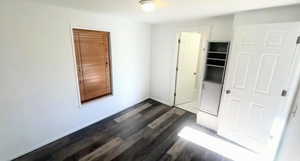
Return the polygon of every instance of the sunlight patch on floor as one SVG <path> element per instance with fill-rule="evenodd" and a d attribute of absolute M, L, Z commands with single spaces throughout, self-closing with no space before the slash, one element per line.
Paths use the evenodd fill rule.
<path fill-rule="evenodd" d="M 178 137 L 179 136 L 200 146 L 210 150 L 219 154 L 225 157 L 235 161 L 259 161 L 258 156 L 254 153 L 248 150 L 236 145 L 216 137 L 210 135 L 190 127 L 185 127 L 178 133 Z"/>

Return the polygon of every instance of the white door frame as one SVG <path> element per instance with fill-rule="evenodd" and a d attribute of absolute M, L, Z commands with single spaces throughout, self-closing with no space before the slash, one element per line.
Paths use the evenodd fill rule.
<path fill-rule="evenodd" d="M 201 34 L 201 39 L 202 44 L 200 53 L 201 52 L 205 53 L 201 55 L 204 57 L 206 57 L 207 44 L 209 39 L 211 28 L 211 26 L 201 26 L 199 27 L 194 27 L 188 28 L 190 27 L 184 28 L 186 27 L 179 28 L 175 31 L 176 37 L 175 44 L 174 42 L 175 50 L 174 56 L 173 58 L 171 68 L 171 78 L 169 96 L 171 104 L 168 105 L 174 106 L 175 100 L 174 92 L 175 94 L 176 90 L 176 87 L 175 89 L 176 84 L 176 80 L 177 74 L 176 76 L 177 71 L 176 70 L 178 58 L 178 53 L 179 45 L 178 40 L 180 37 L 180 33 L 185 32 L 197 32 Z M 200 71 L 201 75 L 200 77 L 203 79 L 204 75 L 204 71 Z M 200 70 L 204 70 L 204 68 L 203 68 Z M 200 90 L 199 92 L 201 92 Z"/>
<path fill-rule="evenodd" d="M 288 93 L 286 102 L 284 106 L 280 107 L 281 109 L 279 117 L 280 119 L 276 120 L 276 131 L 273 131 L 273 137 L 269 150 L 266 154 L 263 154 L 263 160 L 259 160 L 262 161 L 274 161 L 278 158 L 277 157 L 279 150 L 279 148 L 283 139 L 283 135 L 286 129 L 292 108 L 293 108 L 293 104 L 295 100 L 297 93 L 298 88 L 300 91 L 300 61 L 298 61 L 298 63 L 295 59 L 293 63 L 295 71 L 294 75 L 290 75 L 289 78 L 290 85 L 288 88 Z M 231 49 L 229 55 L 228 59 L 228 63 L 230 63 L 232 58 L 232 53 L 231 55 L 232 50 Z M 225 70 L 225 77 L 224 79 L 226 82 L 228 74 L 229 70 Z M 300 44 L 298 44 L 296 53 L 297 51 L 300 55 L 299 49 L 300 51 Z M 231 45 L 235 44 L 234 35 L 233 38 Z M 267 24 L 278 24 L 276 23 L 264 23 Z M 300 36 L 300 27 L 299 30 L 299 35 L 297 36 Z M 221 102 L 224 96 L 222 95 L 221 100 Z M 292 22 L 295 23 L 300 23 L 300 22 Z M 223 90 L 227 90 L 224 87 Z M 254 24 L 248 24 L 251 25 L 256 25 Z"/>
<path fill-rule="evenodd" d="M 296 59 L 294 59 L 293 64 L 295 73 L 293 74 L 295 75 L 290 75 L 290 85 L 288 89 L 289 93 L 285 107 L 287 108 L 282 108 L 281 114 L 281 118 L 277 123 L 278 132 L 276 134 L 276 130 L 272 141 L 272 146 L 271 148 L 268 156 L 269 156 L 268 160 L 270 161 L 274 161 L 278 158 L 277 157 L 279 150 L 279 148 L 282 143 L 284 134 L 286 131 L 289 121 L 290 115 L 293 109 L 293 106 L 296 100 L 298 90 L 300 90 L 300 61 Z M 298 43 L 295 52 L 295 56 L 297 53 L 300 54 L 300 43 L 299 45 Z M 300 28 L 299 31 L 299 35 L 297 36 L 300 36 Z M 298 58 L 300 57 L 299 55 Z"/>

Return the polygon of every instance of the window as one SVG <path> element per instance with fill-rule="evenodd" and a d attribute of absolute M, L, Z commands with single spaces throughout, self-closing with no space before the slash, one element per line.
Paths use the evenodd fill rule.
<path fill-rule="evenodd" d="M 75 49 L 77 68 L 81 100 L 82 103 L 98 98 L 108 95 L 112 95 L 111 68 L 110 55 L 109 32 L 96 31 L 79 29 L 73 29 Z"/>

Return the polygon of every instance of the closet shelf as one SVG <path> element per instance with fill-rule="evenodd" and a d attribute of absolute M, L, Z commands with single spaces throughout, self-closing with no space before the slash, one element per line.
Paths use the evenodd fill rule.
<path fill-rule="evenodd" d="M 223 52 L 217 51 L 208 51 L 208 53 L 221 54 L 227 54 L 229 52 L 225 51 Z"/>
<path fill-rule="evenodd" d="M 213 67 L 224 68 L 224 66 L 217 65 L 209 64 L 205 64 L 208 66 Z"/>
<path fill-rule="evenodd" d="M 215 58 L 206 58 L 209 60 L 214 60 L 221 61 L 225 61 L 225 59 Z"/>

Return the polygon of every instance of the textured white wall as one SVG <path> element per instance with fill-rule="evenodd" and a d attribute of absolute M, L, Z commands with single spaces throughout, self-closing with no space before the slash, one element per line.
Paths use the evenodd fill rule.
<path fill-rule="evenodd" d="M 235 14 L 234 23 L 234 25 L 240 25 L 253 24 L 272 23 L 288 22 L 299 21 L 300 19 L 300 5 L 291 5 L 293 6 L 289 6 L 272 8 L 257 10 L 250 11 L 246 12 L 243 12 Z"/>
<path fill-rule="evenodd" d="M 0 4 L 0 17 L 1 23 L 0 28 L 0 71 L 1 75 L 0 84 L 0 100 L 1 104 L 0 121 L 0 160 L 5 161 L 16 157 L 39 147 L 86 126 L 120 111 L 149 97 L 149 86 L 151 30 L 149 25 L 133 22 L 120 18 L 63 8 L 33 4 L 19 1 L 17 3 L 6 1 Z M 79 107 L 77 94 L 71 35 L 70 29 L 71 25 L 103 30 L 111 32 L 111 37 L 113 80 L 113 89 L 114 95 L 94 101 Z"/>
<path fill-rule="evenodd" d="M 231 40 L 232 34 L 233 16 L 225 16 L 219 17 L 197 20 L 164 24 L 152 25 L 152 38 L 151 71 L 151 97 L 169 105 L 173 105 L 173 94 L 175 86 L 175 72 L 177 52 L 177 48 L 176 44 L 177 40 L 177 34 L 181 32 L 197 32 L 201 31 L 207 34 L 205 36 L 211 35 L 207 39 L 214 41 L 226 41 Z"/>

